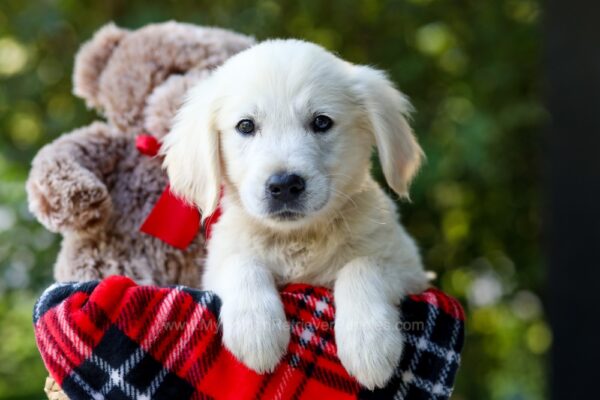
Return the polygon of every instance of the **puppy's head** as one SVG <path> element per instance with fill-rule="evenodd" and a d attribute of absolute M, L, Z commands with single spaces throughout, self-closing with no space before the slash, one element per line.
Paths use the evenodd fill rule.
<path fill-rule="evenodd" d="M 286 228 L 303 226 L 333 213 L 359 189 L 368 173 L 371 148 L 376 143 L 386 179 L 391 188 L 401 196 L 406 196 L 409 183 L 419 166 L 423 154 L 406 120 L 411 104 L 390 82 L 383 73 L 369 67 L 352 65 L 338 58 L 317 45 L 297 40 L 274 40 L 261 43 L 233 57 L 190 91 L 187 100 L 179 111 L 171 132 L 165 139 L 163 147 L 164 161 L 173 190 L 179 195 L 199 206 L 205 216 L 210 215 L 217 205 L 221 185 L 237 200 L 246 213 L 271 226 Z"/>

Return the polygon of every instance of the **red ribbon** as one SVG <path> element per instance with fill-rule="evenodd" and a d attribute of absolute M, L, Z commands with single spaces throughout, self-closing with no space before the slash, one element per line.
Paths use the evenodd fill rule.
<path fill-rule="evenodd" d="M 200 228 L 201 215 L 197 208 L 174 194 L 172 192 L 168 184 L 162 194 L 142 225 L 140 231 L 155 237 L 179 249 L 186 249 L 196 236 Z M 153 157 L 157 155 L 161 145 L 159 141 L 153 136 L 146 134 L 141 134 L 136 139 L 136 147 L 142 154 Z M 212 231 L 212 226 L 218 219 L 220 215 L 220 207 L 214 213 L 205 220 L 204 230 L 207 241 Z"/>
<path fill-rule="evenodd" d="M 154 136 L 146 134 L 141 134 L 136 137 L 136 147 L 140 153 L 152 157 L 156 156 L 160 150 L 161 144 Z"/>

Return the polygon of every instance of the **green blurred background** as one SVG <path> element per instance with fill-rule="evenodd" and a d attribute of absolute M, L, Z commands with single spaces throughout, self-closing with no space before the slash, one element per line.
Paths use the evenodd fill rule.
<path fill-rule="evenodd" d="M 417 108 L 413 124 L 429 159 L 413 187 L 411 204 L 402 204 L 404 223 L 419 242 L 428 268 L 438 274 L 437 285 L 463 302 L 468 314 L 466 345 L 453 399 L 538 399 L 547 398 L 547 355 L 552 339 L 540 298 L 544 276 L 539 240 L 540 217 L 538 151 L 541 127 L 547 117 L 540 101 L 540 4 L 535 0 L 465 0 L 247 1 L 239 0 L 199 1 L 161 1 L 1 0 L 0 11 L 0 399 L 42 399 L 45 371 L 34 344 L 31 320 L 33 301 L 52 280 L 52 267 L 60 239 L 46 231 L 29 215 L 23 186 L 31 160 L 41 145 L 98 117 L 71 95 L 71 75 L 74 56 L 80 44 L 109 20 L 128 28 L 170 19 L 233 29 L 262 39 L 272 37 L 297 37 L 320 43 L 350 61 L 371 64 L 387 70 Z"/>

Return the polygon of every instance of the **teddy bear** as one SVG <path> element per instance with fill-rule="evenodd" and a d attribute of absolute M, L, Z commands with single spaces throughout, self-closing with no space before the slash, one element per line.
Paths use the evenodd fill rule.
<path fill-rule="evenodd" d="M 76 57 L 73 80 L 74 94 L 85 100 L 87 105 L 105 118 L 63 135 L 41 149 L 34 159 L 26 185 L 30 211 L 48 230 L 62 234 L 61 248 L 55 265 L 54 274 L 57 281 L 81 281 L 101 279 L 111 275 L 126 275 L 141 284 L 199 286 L 204 252 L 204 239 L 201 233 L 195 234 L 185 246 L 175 246 L 140 229 L 161 197 L 168 183 L 156 151 L 145 152 L 139 148 L 139 138 L 150 139 L 150 144 L 156 147 L 169 129 L 172 118 L 190 86 L 204 77 L 228 58 L 253 44 L 254 38 L 222 29 L 201 27 L 184 23 L 167 22 L 148 25 L 132 31 L 109 24 L 101 28 L 90 41 L 83 45 Z M 175 214 L 172 219 L 183 218 Z"/>

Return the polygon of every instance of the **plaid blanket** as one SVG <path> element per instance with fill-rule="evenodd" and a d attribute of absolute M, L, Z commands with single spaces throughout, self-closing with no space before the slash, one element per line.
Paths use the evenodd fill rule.
<path fill-rule="evenodd" d="M 331 290 L 303 285 L 289 285 L 280 293 L 293 334 L 287 354 L 272 374 L 259 375 L 242 365 L 222 346 L 218 321 L 220 301 L 213 293 L 182 287 L 137 286 L 130 278 L 115 276 L 99 282 L 56 284 L 47 289 L 36 303 L 33 320 L 38 347 L 48 370 L 70 399 L 313 399 L 448 399 L 451 393 L 463 343 L 464 313 L 458 302 L 436 289 L 405 298 L 401 307 L 406 346 L 395 375 L 385 388 L 372 391 L 362 388 L 344 369 L 337 358 L 333 331 L 334 311 Z"/>

